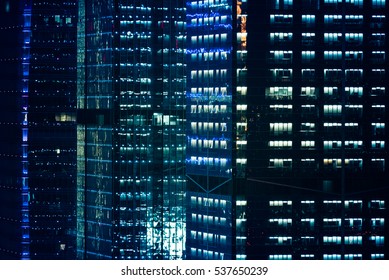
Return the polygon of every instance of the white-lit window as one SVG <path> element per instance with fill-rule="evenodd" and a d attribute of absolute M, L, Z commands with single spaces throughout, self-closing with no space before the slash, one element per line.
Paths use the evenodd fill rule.
<path fill-rule="evenodd" d="M 323 110 L 324 108 L 324 115 L 327 116 L 339 116 L 342 112 L 342 106 L 340 105 L 324 105 Z"/>
<path fill-rule="evenodd" d="M 292 168 L 292 159 L 279 159 L 275 158 L 277 159 L 270 159 L 269 162 L 269 167 L 272 168 L 284 168 L 288 169 Z"/>
<path fill-rule="evenodd" d="M 349 96 L 362 97 L 363 95 L 363 87 L 345 87 L 345 93 Z"/>
<path fill-rule="evenodd" d="M 291 237 L 277 236 L 275 237 L 269 237 L 269 244 L 272 245 L 291 245 L 292 243 L 292 239 Z"/>
<path fill-rule="evenodd" d="M 324 148 L 324 150 L 334 149 L 338 149 L 341 148 L 342 144 L 342 142 L 340 141 L 325 141 L 323 142 Z"/>
<path fill-rule="evenodd" d="M 281 135 L 291 135 L 292 133 L 292 123 L 271 123 L 269 124 L 270 128 L 270 132 L 274 135 L 276 136 Z"/>
<path fill-rule="evenodd" d="M 363 143 L 364 142 L 359 140 L 357 141 L 351 141 L 347 140 L 349 141 L 345 141 L 345 147 L 349 149 L 358 149 L 362 148 Z"/>
<path fill-rule="evenodd" d="M 302 87 L 301 90 L 301 96 L 303 97 L 316 99 L 317 98 L 316 93 L 316 88 L 312 87 Z"/>
<path fill-rule="evenodd" d="M 338 87 L 324 87 L 324 91 L 323 91 L 325 96 L 333 96 L 337 97 L 338 93 Z"/>
<path fill-rule="evenodd" d="M 314 148 L 315 146 L 315 141 L 308 141 L 304 140 L 306 141 L 301 141 L 301 147 L 304 148 Z"/>
<path fill-rule="evenodd" d="M 269 147 L 274 148 L 291 148 L 292 146 L 292 141 L 269 141 L 269 144 L 268 142 Z"/>
<path fill-rule="evenodd" d="M 266 90 L 265 94 L 267 98 L 277 100 L 287 99 L 288 100 L 292 99 L 292 95 L 293 89 L 292 87 L 269 87 L 271 88 L 266 88 Z"/>
<path fill-rule="evenodd" d="M 314 132 L 315 130 L 315 123 L 301 123 L 301 131 L 304 132 Z"/>

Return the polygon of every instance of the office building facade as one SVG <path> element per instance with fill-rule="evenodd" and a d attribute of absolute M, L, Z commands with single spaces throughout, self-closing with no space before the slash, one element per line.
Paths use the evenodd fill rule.
<path fill-rule="evenodd" d="M 3 38 L 8 38 L 1 44 L 0 67 L 0 95 L 2 98 L 0 105 L 0 128 L 2 136 L 0 142 L 0 255 L 0 259 L 18 259 L 22 258 L 22 252 L 26 251 L 26 244 L 22 244 L 22 196 L 21 192 L 22 186 L 22 121 L 23 117 L 21 113 L 22 87 L 21 82 L 18 78 L 22 64 L 20 58 L 22 54 L 21 32 L 23 29 L 23 6 L 18 3 L 14 3 L 3 1 L 0 8 L 0 33 Z"/>
<path fill-rule="evenodd" d="M 249 81 L 248 89 L 249 121 L 247 190 L 248 198 L 248 233 L 247 254 L 250 259 L 388 259 L 388 224 L 386 220 L 388 216 L 388 152 L 387 141 L 388 103 L 387 90 L 388 66 L 386 54 L 388 47 L 387 31 L 388 21 L 388 3 L 384 0 L 301 0 L 270 0 L 252 7 L 258 17 L 248 23 L 250 41 L 248 57 Z"/>
<path fill-rule="evenodd" d="M 31 9 L 30 21 L 31 25 L 31 35 L 28 43 L 29 47 L 28 68 L 23 69 L 24 73 L 28 72 L 28 87 L 24 90 L 28 92 L 27 111 L 23 119 L 29 123 L 27 129 L 23 129 L 23 138 L 28 144 L 27 148 L 28 174 L 28 192 L 30 255 L 30 259 L 75 259 L 75 248 L 76 172 L 76 83 L 77 73 L 76 68 L 77 8 L 77 1 L 70 1 L 57 0 L 48 2 L 47 1 L 30 1 Z"/>
<path fill-rule="evenodd" d="M 78 74 L 78 100 L 77 199 L 77 246 L 78 258 L 91 259 L 182 259 L 185 252 L 185 171 L 184 166 L 185 144 L 185 67 L 184 52 L 185 30 L 185 8 L 182 1 L 102 1 L 79 1 Z"/>
<path fill-rule="evenodd" d="M 40 1 L 23 1 L 17 4 L 6 1 L 5 16 L 11 15 L 17 23 L 3 28 L 9 30 L 12 47 L 3 53 L 8 55 L 13 54 L 7 61 L 16 70 L 8 72 L 8 82 L 3 82 L 4 86 L 16 86 L 2 91 L 8 94 L 2 116 L 4 140 L 4 150 L 2 154 L 8 158 L 3 161 L 5 173 L 1 177 L 3 189 L 9 192 L 1 196 L 6 200 L 2 204 L 6 209 L 7 216 L 2 216 L 2 232 L 11 234 L 6 238 L 1 238 L 5 241 L 2 253 L 6 259 L 75 259 L 75 223 L 76 127 L 75 123 L 76 69 L 76 34 L 77 10 L 76 1 L 52 1 L 48 3 Z M 3 65 L 2 70 L 8 70 Z"/>
<path fill-rule="evenodd" d="M 247 69 L 246 65 L 247 53 L 247 1 L 209 0 L 211 1 L 187 1 L 187 131 L 186 173 L 188 182 L 187 193 L 187 259 L 245 259 L 246 228 L 246 201 L 244 197 L 246 159 L 247 105 L 246 101 L 247 85 Z"/>

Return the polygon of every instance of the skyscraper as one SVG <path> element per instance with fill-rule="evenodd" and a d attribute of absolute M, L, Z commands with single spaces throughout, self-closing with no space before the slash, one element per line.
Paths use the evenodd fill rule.
<path fill-rule="evenodd" d="M 7 38 L 1 45 L 0 64 L 0 94 L 2 101 L 0 104 L 0 128 L 2 136 L 0 140 L 0 259 L 18 259 L 22 258 L 22 252 L 25 248 L 24 243 L 22 246 L 22 196 L 21 192 L 22 172 L 22 121 L 23 117 L 21 113 L 22 88 L 21 82 L 18 78 L 20 73 L 22 52 L 21 41 L 21 31 L 23 27 L 23 6 L 18 3 L 7 1 L 1 1 L 0 12 L 0 33 L 2 37 Z"/>
<path fill-rule="evenodd" d="M 75 259 L 75 216 L 76 134 L 75 116 L 76 78 L 76 1 L 21 1 L 16 4 L 4 0 L 4 18 L 12 17 L 8 25 L 2 26 L 2 33 L 12 40 L 6 40 L 8 44 L 2 53 L 8 55 L 3 61 L 13 67 L 7 68 L 3 63 L 1 70 L 9 73 L 1 76 L 5 79 L 1 82 L 2 94 L 7 94 L 1 116 L 3 141 L 1 146 L 4 159 L 0 163 L 4 165 L 0 179 L 4 193 L 1 214 L 1 232 L 7 235 L 2 238 L 1 253 L 5 258 L 28 259 Z"/>
<path fill-rule="evenodd" d="M 388 47 L 387 31 L 388 21 L 388 7 L 385 0 L 294 0 L 268 0 L 252 10 L 258 15 L 255 21 L 249 21 L 248 28 L 251 37 L 248 58 L 249 79 L 248 92 L 249 115 L 248 160 L 248 239 L 247 254 L 249 258 L 272 259 L 388 259 L 388 209 L 388 150 L 387 141 L 388 103 L 387 90 L 388 66 L 386 54 Z"/>
<path fill-rule="evenodd" d="M 28 122 L 27 140 L 28 180 L 29 235 L 30 239 L 30 258 L 35 259 L 75 259 L 75 231 L 76 221 L 75 217 L 76 203 L 76 84 L 77 74 L 76 70 L 77 6 L 77 1 L 71 0 L 55 0 L 50 2 L 34 0 L 31 3 L 31 37 L 28 42 L 29 50 L 29 67 L 24 69 L 28 74 L 28 109 L 24 119 Z"/>
<path fill-rule="evenodd" d="M 195 1 L 187 2 L 187 123 L 187 140 L 186 169 L 188 182 L 187 193 L 187 259 L 245 259 L 246 232 L 245 221 L 246 201 L 244 197 L 247 141 L 247 120 L 246 116 L 247 72 L 246 62 L 247 56 L 247 1 L 213 0 L 209 1 Z"/>
<path fill-rule="evenodd" d="M 185 247 L 185 174 L 184 165 L 185 143 L 185 69 L 184 54 L 185 28 L 185 9 L 183 1 L 87 1 L 79 1 L 78 86 L 78 131 L 77 220 L 77 239 L 78 257 L 88 259 L 183 259 Z"/>
<path fill-rule="evenodd" d="M 388 11 L 386 1 L 313 0 L 223 1 L 193 1 L 187 3 L 187 140 L 188 213 L 187 218 L 187 255 L 189 259 L 376 259 L 387 258 L 388 250 L 387 238 L 388 226 L 385 222 L 388 184 L 387 153 L 385 125 L 388 119 L 385 81 L 387 77 L 386 51 L 388 47 L 386 32 Z"/>

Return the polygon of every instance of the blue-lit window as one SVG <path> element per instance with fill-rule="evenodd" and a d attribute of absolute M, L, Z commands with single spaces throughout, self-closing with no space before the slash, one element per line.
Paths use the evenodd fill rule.
<path fill-rule="evenodd" d="M 339 254 L 323 254 L 323 259 L 326 260 L 339 260 L 341 259 L 341 255 Z"/>
<path fill-rule="evenodd" d="M 385 141 L 371 141 L 371 147 L 374 149 L 384 149 L 385 147 Z"/>
<path fill-rule="evenodd" d="M 372 128 L 372 132 L 374 136 L 383 136 L 385 133 L 385 123 L 371 123 Z"/>
<path fill-rule="evenodd" d="M 270 23 L 275 25 L 286 26 L 290 26 L 293 22 L 293 15 L 289 14 L 284 15 L 280 14 L 275 14 L 277 15 L 272 14 L 271 16 L 270 14 Z"/>
<path fill-rule="evenodd" d="M 360 218 L 347 218 L 344 220 L 345 226 L 346 228 L 354 230 L 361 230 L 362 228 L 362 219 Z"/>
<path fill-rule="evenodd" d="M 362 260 L 362 254 L 345 254 L 345 260 Z"/>
<path fill-rule="evenodd" d="M 340 25 L 342 22 L 342 17 L 343 19 L 342 15 L 324 15 L 324 21 L 325 25 L 331 26 L 332 25 Z"/>
<path fill-rule="evenodd" d="M 385 255 L 381 253 L 377 253 L 375 254 L 371 254 L 371 259 L 374 260 L 381 259 L 385 259 Z"/>
<path fill-rule="evenodd" d="M 363 42 L 363 33 L 346 33 L 345 36 L 345 40 L 348 46 L 361 46 Z"/>
<path fill-rule="evenodd" d="M 315 257 L 315 255 L 313 254 L 301 254 L 300 258 L 303 260 L 314 259 Z"/>
<path fill-rule="evenodd" d="M 334 244 L 338 245 L 341 244 L 341 236 L 323 236 L 323 241 L 324 245 L 336 245 Z"/>
<path fill-rule="evenodd" d="M 345 236 L 345 244 L 348 245 L 362 245 L 362 236 Z"/>
<path fill-rule="evenodd" d="M 386 60 L 386 58 L 385 51 L 372 51 L 371 56 L 371 62 L 377 64 L 384 64 Z"/>
<path fill-rule="evenodd" d="M 269 260 L 292 260 L 292 255 L 269 255 Z"/>
<path fill-rule="evenodd" d="M 384 240 L 385 240 L 384 236 L 373 236 L 369 237 L 369 239 L 370 243 L 376 245 L 374 246 L 380 247 L 384 246 Z"/>
<path fill-rule="evenodd" d="M 305 46 L 313 46 L 315 42 L 315 33 L 302 33 L 302 45 Z"/>
<path fill-rule="evenodd" d="M 363 15 L 346 15 L 345 20 L 346 18 L 345 23 L 348 25 L 352 25 L 359 26 L 363 25 Z"/>
<path fill-rule="evenodd" d="M 340 51 L 324 51 L 324 59 L 327 60 L 336 60 L 340 61 L 342 58 L 342 52 Z"/>
<path fill-rule="evenodd" d="M 315 58 L 315 51 L 302 51 L 301 55 L 302 59 L 303 64 L 304 63 L 307 63 L 312 62 Z"/>
<path fill-rule="evenodd" d="M 342 40 L 342 33 L 324 33 L 324 43 L 330 46 L 336 45 L 337 46 L 341 44 Z"/>
<path fill-rule="evenodd" d="M 352 5 L 358 7 L 358 8 L 362 8 L 363 6 L 363 2 L 365 1 L 361 0 L 345 0 L 346 4 Z"/>
<path fill-rule="evenodd" d="M 370 27 L 374 29 L 375 28 L 379 29 L 384 28 L 386 19 L 386 16 L 384 15 L 372 15 L 370 26 Z"/>
<path fill-rule="evenodd" d="M 293 33 L 270 33 L 270 41 L 273 45 L 278 43 L 282 44 L 283 43 L 291 43 L 293 38 Z"/>
<path fill-rule="evenodd" d="M 371 0 L 372 2 L 372 7 L 375 8 L 384 8 L 386 4 L 386 0 Z"/>
<path fill-rule="evenodd" d="M 315 25 L 315 15 L 302 15 L 302 25 L 306 27 L 314 27 Z"/>

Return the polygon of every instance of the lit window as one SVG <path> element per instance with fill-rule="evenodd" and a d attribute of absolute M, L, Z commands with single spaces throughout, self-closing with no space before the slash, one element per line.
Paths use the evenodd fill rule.
<path fill-rule="evenodd" d="M 380 247 L 384 246 L 384 236 L 373 236 L 369 237 L 370 242 L 375 245 L 375 246 Z"/>
<path fill-rule="evenodd" d="M 341 237 L 339 236 L 323 236 L 323 241 L 324 245 L 330 245 L 337 244 L 341 244 Z"/>
<path fill-rule="evenodd" d="M 345 260 L 361 260 L 362 258 L 362 254 L 345 254 Z"/>
<path fill-rule="evenodd" d="M 302 15 L 302 24 L 306 27 L 314 27 L 315 25 L 315 15 Z"/>
<path fill-rule="evenodd" d="M 384 8 L 386 3 L 386 0 L 371 0 L 372 2 L 372 4 L 373 8 L 377 8 L 376 9 L 380 8 Z"/>
<path fill-rule="evenodd" d="M 271 88 L 266 88 L 266 93 L 265 91 L 266 98 L 270 99 L 279 100 L 285 99 L 289 100 L 292 99 L 292 95 L 293 89 L 292 87 L 269 87 Z"/>
<path fill-rule="evenodd" d="M 324 260 L 339 260 L 341 259 L 341 255 L 339 254 L 324 254 L 323 257 Z"/>
<path fill-rule="evenodd" d="M 280 168 L 291 169 L 292 167 L 292 159 L 269 159 L 269 168 Z"/>
<path fill-rule="evenodd" d="M 292 133 L 292 123 L 271 123 L 269 124 L 270 128 L 270 132 L 275 136 L 284 135 L 291 135 Z"/>
<path fill-rule="evenodd" d="M 362 245 L 362 236 L 345 236 L 345 244 L 348 245 Z"/>
<path fill-rule="evenodd" d="M 324 105 L 324 115 L 327 116 L 339 116 L 342 112 L 342 106 L 340 105 Z"/>
<path fill-rule="evenodd" d="M 314 148 L 315 146 L 315 141 L 301 141 L 301 148 Z"/>
<path fill-rule="evenodd" d="M 269 260 L 292 260 L 292 255 L 269 255 Z"/>

